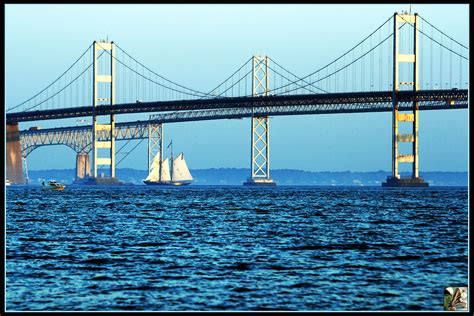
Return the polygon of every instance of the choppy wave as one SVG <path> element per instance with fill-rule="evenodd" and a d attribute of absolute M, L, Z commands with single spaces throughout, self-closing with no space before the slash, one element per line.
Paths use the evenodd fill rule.
<path fill-rule="evenodd" d="M 236 187 L 187 187 L 174 190 L 138 186 L 123 188 L 69 187 L 63 192 L 45 192 L 38 188 L 8 188 L 6 204 L 7 254 L 6 277 L 6 307 L 8 311 L 47 310 L 90 311 L 97 310 L 204 311 L 223 310 L 236 311 L 269 310 L 328 311 L 355 310 L 442 310 L 443 288 L 453 284 L 467 284 L 468 262 L 468 193 L 466 188 L 431 188 L 424 190 L 389 190 L 381 188 L 356 188 L 280 187 L 268 189 L 256 189 Z"/>

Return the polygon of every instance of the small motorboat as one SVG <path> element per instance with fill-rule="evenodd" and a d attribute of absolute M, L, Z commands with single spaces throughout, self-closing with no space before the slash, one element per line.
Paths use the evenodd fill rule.
<path fill-rule="evenodd" d="M 7 179 L 6 178 L 5 184 L 6 186 L 10 186 L 11 185 L 11 181 Z"/>
<path fill-rule="evenodd" d="M 65 185 L 61 184 L 54 180 L 49 180 L 46 184 L 44 181 L 42 182 L 43 188 L 47 189 L 58 190 L 63 190 L 65 189 Z"/>

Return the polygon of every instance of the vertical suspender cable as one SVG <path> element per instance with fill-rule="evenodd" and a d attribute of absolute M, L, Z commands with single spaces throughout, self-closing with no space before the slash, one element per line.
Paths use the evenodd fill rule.
<path fill-rule="evenodd" d="M 442 89 L 443 69 L 443 60 L 442 55 L 443 55 L 442 51 L 442 47 L 441 46 L 439 47 L 440 51 L 440 71 L 440 79 L 439 86 L 440 84 L 440 89 Z M 442 35 L 440 41 L 442 45 L 443 43 L 443 39 Z"/>
<path fill-rule="evenodd" d="M 450 65 L 449 63 L 450 71 L 450 76 L 449 80 L 450 84 L 450 87 L 452 87 L 452 73 L 453 69 L 452 64 L 452 55 L 450 52 L 449 57 L 450 55 Z M 452 51 L 452 46 L 453 42 L 451 39 L 450 43 L 450 47 Z"/>
<path fill-rule="evenodd" d="M 419 41 L 419 52 L 417 52 L 417 53 L 421 52 L 419 60 L 420 60 L 419 71 L 419 79 L 420 85 L 419 83 L 420 89 L 423 89 L 424 79 L 424 67 L 423 69 L 424 61 L 424 55 L 423 40 L 423 36 L 418 36 L 419 34 L 418 26 L 417 25 L 416 35 Z M 423 23 L 420 18 L 420 26 L 422 31 L 423 31 L 423 27 L 424 23 Z"/>
<path fill-rule="evenodd" d="M 462 46 L 459 46 L 460 50 L 460 54 L 459 63 L 460 66 L 459 71 L 460 74 L 458 75 L 460 76 L 459 81 L 459 89 L 463 88 L 462 87 L 462 60 L 461 56 L 462 50 Z"/>
<path fill-rule="evenodd" d="M 430 89 L 433 89 L 433 79 L 434 75 L 433 70 L 433 42 L 431 39 L 430 44 L 430 75 L 429 73 L 430 81 Z M 431 28 L 431 37 L 433 37 L 433 28 Z"/>

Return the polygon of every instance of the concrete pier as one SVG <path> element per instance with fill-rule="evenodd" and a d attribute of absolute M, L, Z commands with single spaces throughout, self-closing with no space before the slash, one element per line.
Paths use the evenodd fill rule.
<path fill-rule="evenodd" d="M 277 185 L 277 184 L 274 180 L 270 179 L 256 179 L 248 178 L 246 182 L 243 183 L 244 186 L 261 186 L 272 187 Z"/>
<path fill-rule="evenodd" d="M 429 184 L 419 177 L 415 178 L 406 178 L 408 179 L 398 178 L 388 177 L 386 181 L 382 183 L 383 188 L 384 187 L 429 187 Z"/>
<path fill-rule="evenodd" d="M 90 159 L 88 154 L 86 153 L 81 153 L 76 155 L 76 176 L 75 181 L 79 181 L 85 178 L 85 177 L 89 177 L 91 176 L 90 165 Z"/>
<path fill-rule="evenodd" d="M 10 181 L 13 184 L 24 184 L 25 182 L 23 175 L 21 151 L 19 129 L 19 124 L 17 123 L 6 124 L 6 179 Z"/>
<path fill-rule="evenodd" d="M 81 185 L 102 185 L 106 186 L 111 185 L 124 185 L 124 183 L 118 180 L 118 178 L 99 177 L 95 178 L 90 176 L 86 176 L 85 178 L 78 180 L 75 181 L 74 184 Z"/>

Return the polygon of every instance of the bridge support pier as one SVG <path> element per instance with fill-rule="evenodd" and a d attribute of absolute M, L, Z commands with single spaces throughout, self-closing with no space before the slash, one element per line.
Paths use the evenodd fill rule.
<path fill-rule="evenodd" d="M 78 153 L 76 156 L 76 176 L 75 181 L 80 181 L 86 178 L 91 176 L 90 165 L 90 161 L 89 154 L 87 153 Z"/>
<path fill-rule="evenodd" d="M 25 182 L 23 174 L 22 161 L 21 148 L 20 144 L 19 123 L 6 124 L 6 179 L 10 181 L 13 184 L 24 184 Z"/>
<path fill-rule="evenodd" d="M 247 181 L 242 184 L 245 186 L 276 186 L 276 184 L 270 176 L 270 171 L 269 128 L 269 117 L 254 117 L 252 114 L 251 123 L 251 161 L 250 165 L 251 169 L 251 174 Z M 253 56 L 253 73 L 252 80 L 253 96 L 267 96 L 269 90 L 268 67 L 268 56 Z"/>
<path fill-rule="evenodd" d="M 413 109 L 408 113 L 399 113 L 399 103 L 397 99 L 397 95 L 401 85 L 411 85 L 414 92 L 419 90 L 418 75 L 418 65 L 419 61 L 418 46 L 417 15 L 403 14 L 394 13 L 393 32 L 394 37 L 393 46 L 393 93 L 392 104 L 393 108 L 392 117 L 392 175 L 381 185 L 385 187 L 428 187 L 428 183 L 419 177 L 418 166 L 419 159 L 418 154 L 418 131 L 419 127 L 418 114 L 419 109 L 418 102 L 413 102 Z M 398 23 L 406 23 L 413 24 L 413 44 L 412 53 L 399 53 Z M 413 63 L 412 78 L 399 78 L 399 63 Z M 405 162 L 412 163 L 412 175 L 408 178 L 401 178 L 398 166 L 400 162 Z M 399 142 L 412 142 L 412 154 L 399 154 Z M 412 134 L 399 134 L 399 122 L 405 122 L 411 125 Z"/>

